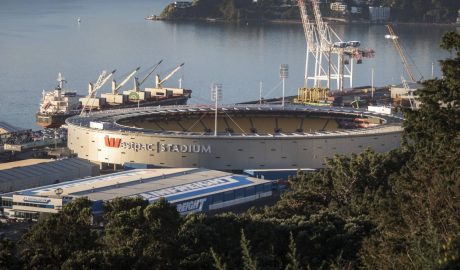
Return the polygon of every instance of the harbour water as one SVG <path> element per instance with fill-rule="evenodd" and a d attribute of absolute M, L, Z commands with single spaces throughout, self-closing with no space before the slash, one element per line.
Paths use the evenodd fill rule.
<path fill-rule="evenodd" d="M 95 81 L 102 70 L 118 69 L 116 78 L 140 66 L 145 69 L 164 58 L 162 66 L 158 69 L 159 75 L 164 75 L 177 65 L 185 61 L 185 66 L 166 85 L 178 86 L 178 79 L 182 77 L 182 86 L 193 90 L 191 104 L 210 103 L 210 87 L 213 82 L 223 83 L 223 103 L 231 103 L 259 98 L 259 81 L 263 82 L 262 95 L 266 98 L 281 96 L 279 64 L 289 64 L 289 77 L 286 81 L 287 94 L 293 95 L 304 82 L 303 77 L 305 66 L 305 38 L 300 24 L 254 24 L 147 21 L 144 17 L 158 13 L 171 1 L 163 0 L 71 0 L 67 1 L 51 0 L 2 0 L 0 12 L 0 121 L 6 121 L 17 126 L 36 129 L 35 116 L 43 89 L 49 89 L 55 86 L 58 72 L 62 72 L 68 82 L 67 87 L 84 95 L 89 81 Z M 400 59 L 391 41 L 385 39 L 386 30 L 384 25 L 335 25 L 334 30 L 346 40 L 360 40 L 363 48 L 375 49 L 375 58 L 364 60 L 362 65 L 355 65 L 354 86 L 371 84 L 371 68 L 375 69 L 375 85 L 380 86 L 400 83 L 403 69 Z M 434 76 L 441 74 L 437 61 L 450 55 L 439 48 L 439 42 L 443 32 L 459 30 L 452 26 L 394 25 L 395 29 L 410 58 L 416 63 L 412 68 L 417 77 L 431 78 L 432 66 L 434 61 Z M 153 76 L 146 84 L 153 85 Z M 102 90 L 109 91 L 109 84 Z"/>

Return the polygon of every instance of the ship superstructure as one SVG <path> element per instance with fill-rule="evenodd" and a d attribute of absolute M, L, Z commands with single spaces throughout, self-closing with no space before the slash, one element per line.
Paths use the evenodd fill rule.
<path fill-rule="evenodd" d="M 42 99 L 40 104 L 39 111 L 36 116 L 38 124 L 46 128 L 51 127 L 57 127 L 55 123 L 63 121 L 68 117 L 77 114 L 80 106 L 79 98 L 81 97 L 74 91 L 70 91 L 64 88 L 66 81 L 60 72 L 57 79 L 58 83 L 54 90 L 48 91 L 43 90 L 42 95 Z"/>
<path fill-rule="evenodd" d="M 75 91 L 69 91 L 63 88 L 66 81 L 60 72 L 57 79 L 58 83 L 55 89 L 51 91 L 47 91 L 43 90 L 42 95 L 42 100 L 40 106 L 40 113 L 45 114 L 65 114 L 79 109 L 80 104 L 77 95 Z"/>

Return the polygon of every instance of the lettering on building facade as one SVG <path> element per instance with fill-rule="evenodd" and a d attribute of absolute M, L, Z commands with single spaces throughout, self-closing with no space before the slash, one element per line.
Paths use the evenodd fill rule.
<path fill-rule="evenodd" d="M 200 190 L 204 192 L 208 189 L 220 186 L 223 186 L 237 182 L 238 181 L 229 177 L 224 177 L 222 178 L 212 179 L 194 182 L 194 183 L 187 184 L 156 190 L 148 192 L 141 193 L 137 195 L 151 202 L 163 197 L 167 198 L 169 196 L 181 194 L 185 196 L 190 192 L 194 192 Z"/>
<path fill-rule="evenodd" d="M 121 139 L 119 138 L 110 138 L 109 136 L 105 136 L 104 138 L 105 146 L 110 147 L 117 148 L 121 147 L 120 146 Z"/>
<path fill-rule="evenodd" d="M 206 202 L 206 198 L 201 198 L 203 199 L 199 199 L 191 201 L 180 203 L 176 205 L 177 209 L 177 211 L 181 214 L 187 214 L 201 212 L 203 209 L 204 203 Z"/>
<path fill-rule="evenodd" d="M 26 202 L 42 203 L 46 203 L 50 202 L 50 199 L 48 198 L 32 197 L 23 197 L 23 201 Z"/>
<path fill-rule="evenodd" d="M 135 152 L 144 151 L 155 151 L 159 153 L 162 152 L 192 153 L 204 153 L 211 154 L 211 145 L 189 144 L 176 144 L 162 143 L 158 142 L 155 144 L 144 143 L 134 142 L 125 142 L 120 139 L 122 138 L 112 138 L 108 136 L 104 136 L 105 146 L 115 148 L 121 148 L 127 150 L 134 150 Z"/>

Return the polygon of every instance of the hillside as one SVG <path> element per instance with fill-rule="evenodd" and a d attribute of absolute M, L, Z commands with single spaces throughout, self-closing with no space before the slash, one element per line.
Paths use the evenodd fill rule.
<path fill-rule="evenodd" d="M 183 19 L 201 19 L 212 18 L 221 19 L 229 21 L 246 20 L 261 20 L 284 19 L 299 19 L 299 13 L 297 6 L 276 4 L 272 1 L 262 1 L 254 2 L 251 0 L 195 0 L 191 6 L 183 8 L 175 7 L 173 3 L 166 7 L 160 15 L 162 19 L 178 20 Z"/>
<path fill-rule="evenodd" d="M 250 0 L 195 0 L 183 6 L 177 6 L 173 3 L 165 7 L 160 16 L 162 19 L 171 20 L 202 20 L 211 18 L 228 21 L 253 20 L 261 21 L 270 20 L 300 20 L 299 12 L 296 0 L 260 0 L 256 1 Z M 391 9 L 391 20 L 397 22 L 443 23 L 451 23 L 455 22 L 460 6 L 460 1 L 442 0 L 370 0 L 366 1 L 350 0 L 344 0 L 343 2 L 348 8 L 344 11 L 332 11 L 329 3 L 324 3 L 320 5 L 321 11 L 324 17 L 366 21 L 369 19 L 369 6 L 389 6 Z M 361 9 L 360 13 L 351 12 L 352 7 Z"/>

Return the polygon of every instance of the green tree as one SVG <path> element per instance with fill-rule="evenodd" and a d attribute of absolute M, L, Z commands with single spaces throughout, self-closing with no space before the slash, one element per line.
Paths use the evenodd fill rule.
<path fill-rule="evenodd" d="M 111 268 L 122 269 L 130 268 L 133 269 L 143 269 L 153 267 L 156 269 L 166 269 L 177 268 L 180 256 L 179 249 L 179 245 L 177 237 L 180 224 L 180 217 L 175 207 L 171 205 L 163 198 L 161 198 L 150 205 L 145 201 L 139 198 L 120 198 L 107 203 L 106 208 L 108 212 L 105 216 L 105 227 L 103 239 L 103 243 L 107 251 L 106 256 Z"/>
<path fill-rule="evenodd" d="M 41 220 L 30 229 L 23 237 L 20 244 L 21 258 L 25 268 L 38 269 L 58 268 L 75 252 L 97 248 L 96 237 L 92 231 L 91 222 L 92 218 L 91 209 L 91 202 L 85 198 L 79 198 L 73 202 L 65 205 L 60 213 L 52 215 L 46 218 Z"/>
<path fill-rule="evenodd" d="M 256 270 L 258 269 L 256 260 L 252 258 L 251 251 L 250 242 L 246 237 L 244 233 L 244 231 L 242 228 L 241 233 L 241 247 L 242 253 L 243 269 L 248 270 Z"/>
<path fill-rule="evenodd" d="M 392 188 L 395 194 L 394 201 L 397 205 L 397 211 L 385 213 L 388 217 L 400 221 L 389 227 L 379 223 L 380 231 L 365 244 L 362 261 L 368 268 L 380 268 L 390 266 L 398 268 L 436 268 L 438 260 L 444 260 L 442 246 L 449 241 L 457 242 L 460 236 L 460 202 L 458 198 L 460 191 L 460 161 L 459 157 L 460 149 L 460 75 L 460 35 L 453 33 L 448 33 L 443 37 L 442 47 L 455 53 L 455 58 L 441 61 L 444 78 L 425 81 L 423 89 L 419 90 L 419 94 L 422 105 L 419 110 L 406 112 L 406 117 L 404 135 L 404 149 L 408 152 L 410 157 L 398 173 L 391 178 Z"/>
<path fill-rule="evenodd" d="M 15 257 L 16 247 L 15 243 L 10 240 L 6 239 L 1 239 L 0 242 L 0 269 L 20 269 L 20 262 L 16 256 Z"/>
<path fill-rule="evenodd" d="M 297 254 L 296 245 L 292 232 L 290 232 L 289 239 L 289 251 L 287 255 L 288 263 L 285 268 L 285 270 L 300 270 L 300 265 L 297 259 Z"/>
<path fill-rule="evenodd" d="M 62 264 L 61 269 L 64 270 L 80 270 L 101 269 L 110 269 L 109 265 L 106 263 L 104 253 L 99 250 L 88 250 L 84 251 L 76 251 Z"/>
<path fill-rule="evenodd" d="M 218 270 L 225 270 L 226 268 L 225 262 L 224 264 L 222 261 L 222 260 L 219 255 L 215 253 L 213 249 L 211 247 L 210 252 L 213 258 L 214 262 L 214 267 Z"/>

